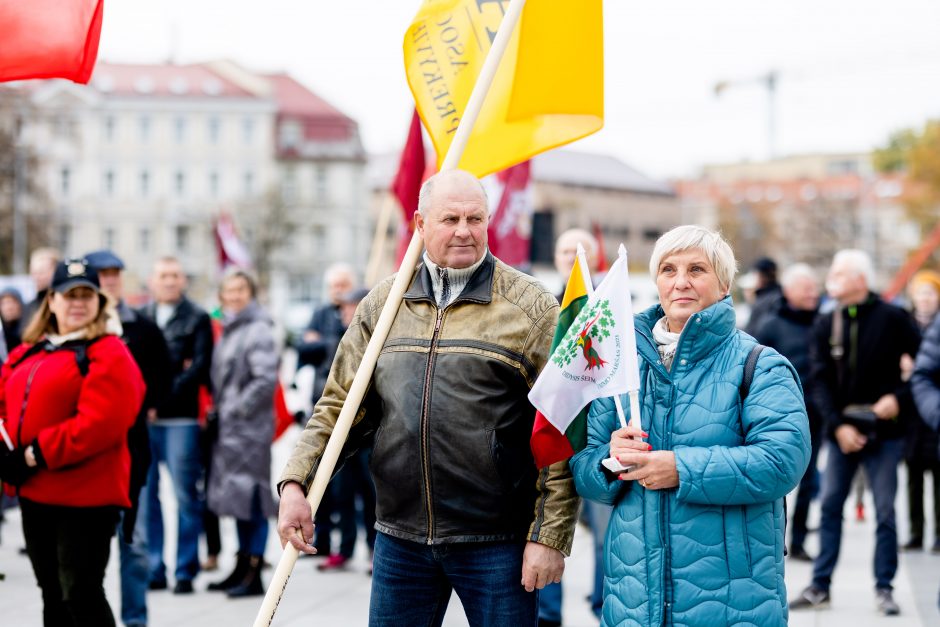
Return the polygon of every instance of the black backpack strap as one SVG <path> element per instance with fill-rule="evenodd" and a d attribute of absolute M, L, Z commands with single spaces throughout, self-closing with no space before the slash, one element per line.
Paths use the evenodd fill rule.
<path fill-rule="evenodd" d="M 38 342 L 26 350 L 15 362 L 10 365 L 10 369 L 14 369 L 27 359 L 32 356 L 42 351 L 47 349 L 47 344 L 44 340 L 43 342 Z"/>
<path fill-rule="evenodd" d="M 756 344 L 749 353 L 744 366 L 744 372 L 739 391 L 742 404 L 748 396 L 755 372 L 758 359 L 761 353 L 765 347 L 760 344 Z"/>

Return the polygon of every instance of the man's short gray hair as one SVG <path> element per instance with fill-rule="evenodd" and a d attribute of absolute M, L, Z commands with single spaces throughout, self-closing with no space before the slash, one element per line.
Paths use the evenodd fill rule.
<path fill-rule="evenodd" d="M 780 284 L 784 289 L 788 288 L 801 279 L 810 279 L 819 284 L 819 279 L 815 271 L 807 263 L 797 263 L 787 267 L 781 275 Z"/>
<path fill-rule="evenodd" d="M 834 255 L 832 265 L 843 264 L 856 271 L 858 275 L 865 279 L 866 286 L 870 289 L 875 285 L 875 275 L 874 266 L 870 255 L 866 252 L 859 249 L 844 249 L 839 251 Z"/>
<path fill-rule="evenodd" d="M 673 254 L 696 249 L 702 252 L 714 269 L 721 287 L 725 290 L 729 289 L 737 270 L 737 262 L 731 247 L 718 232 L 711 231 L 699 225 L 683 225 L 674 228 L 663 235 L 656 242 L 650 261 L 650 272 L 653 279 L 657 277 L 659 267 L 663 259 Z"/>
<path fill-rule="evenodd" d="M 485 188 L 482 183 L 478 178 L 467 172 L 462 170 L 447 170 L 435 174 L 427 179 L 422 185 L 419 192 L 417 211 L 423 216 L 427 216 L 427 211 L 430 206 L 431 199 L 434 187 L 440 178 L 460 177 L 467 179 L 471 179 L 478 184 L 488 215 L 490 212 L 487 193 Z"/>
<path fill-rule="evenodd" d="M 356 272 L 350 264 L 343 262 L 335 262 L 327 267 L 324 273 L 324 281 L 329 284 L 335 281 L 339 277 L 343 275 L 348 276 L 354 284 L 356 281 Z"/>

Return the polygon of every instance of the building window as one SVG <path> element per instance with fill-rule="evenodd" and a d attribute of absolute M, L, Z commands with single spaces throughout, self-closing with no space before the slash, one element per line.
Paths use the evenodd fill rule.
<path fill-rule="evenodd" d="M 67 251 L 71 248 L 72 232 L 72 226 L 65 224 L 59 226 L 59 230 L 58 236 L 60 250 Z"/>
<path fill-rule="evenodd" d="M 69 167 L 66 166 L 61 168 L 60 173 L 60 190 L 63 197 L 69 196 L 71 189 L 71 172 Z"/>
<path fill-rule="evenodd" d="M 302 135 L 302 129 L 301 124 L 297 121 L 287 120 L 282 123 L 279 131 L 280 139 L 280 147 L 283 149 L 293 149 L 298 147 L 301 141 Z"/>
<path fill-rule="evenodd" d="M 184 252 L 188 249 L 190 236 L 190 227 L 187 225 L 177 225 L 175 229 L 175 243 L 177 251 Z"/>
<path fill-rule="evenodd" d="M 183 117 L 177 117 L 174 121 L 174 134 L 175 140 L 177 144 L 181 144 L 185 142 L 186 126 L 186 119 Z"/>
<path fill-rule="evenodd" d="M 143 144 L 149 142 L 151 129 L 151 120 L 149 116 L 145 115 L 139 117 L 139 130 L 140 140 Z"/>
<path fill-rule="evenodd" d="M 212 171 L 209 175 L 209 184 L 210 194 L 212 198 L 218 198 L 220 189 L 220 178 L 218 172 Z"/>
<path fill-rule="evenodd" d="M 139 232 L 139 250 L 145 253 L 150 251 L 151 245 L 151 230 L 146 227 L 142 227 Z"/>
<path fill-rule="evenodd" d="M 102 244 L 105 249 L 112 250 L 116 248 L 116 232 L 114 228 L 108 227 L 103 230 Z"/>
<path fill-rule="evenodd" d="M 287 166 L 285 169 L 281 189 L 283 202 L 290 204 L 295 202 L 297 194 L 297 187 L 296 172 L 294 166 Z"/>
<path fill-rule="evenodd" d="M 243 180 L 243 190 L 244 196 L 249 197 L 253 196 L 254 192 L 254 180 L 253 173 L 249 171 L 244 173 Z"/>
<path fill-rule="evenodd" d="M 216 144 L 219 142 L 220 134 L 220 127 L 221 123 L 218 117 L 213 116 L 208 119 L 208 136 L 210 144 Z"/>
<path fill-rule="evenodd" d="M 105 170 L 103 182 L 104 191 L 105 197 L 113 197 L 114 193 L 115 183 L 115 172 L 111 169 Z"/>
<path fill-rule="evenodd" d="M 177 197 L 183 197 L 185 193 L 185 174 L 182 170 L 175 171 L 174 180 L 174 190 Z"/>
<path fill-rule="evenodd" d="M 150 174 L 148 170 L 145 169 L 140 171 L 140 193 L 141 197 L 146 198 L 149 196 L 150 190 Z"/>
<path fill-rule="evenodd" d="M 311 228 L 314 250 L 320 251 L 325 250 L 327 245 L 326 230 L 322 225 L 315 225 Z"/>
<path fill-rule="evenodd" d="M 325 165 L 317 165 L 315 171 L 315 190 L 317 200 L 324 203 L 328 197 L 328 173 Z"/>
<path fill-rule="evenodd" d="M 662 231 L 655 229 L 643 229 L 643 238 L 649 241 L 657 241 L 662 234 Z"/>
<path fill-rule="evenodd" d="M 104 137 L 106 141 L 110 142 L 114 141 L 116 132 L 116 121 L 114 115 L 107 115 L 104 120 Z"/>
<path fill-rule="evenodd" d="M 250 145 L 253 141 L 254 137 L 254 119 L 249 117 L 245 117 L 243 121 L 242 129 L 243 133 L 243 140 L 246 145 Z"/>

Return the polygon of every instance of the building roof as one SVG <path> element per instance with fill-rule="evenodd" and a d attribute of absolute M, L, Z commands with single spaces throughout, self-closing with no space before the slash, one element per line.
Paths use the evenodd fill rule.
<path fill-rule="evenodd" d="M 147 97 L 161 96 L 168 97 L 214 97 L 255 98 L 256 94 L 252 93 L 203 64 L 178 65 L 170 63 L 160 64 L 124 64 L 99 62 L 94 71 L 91 85 L 99 91 L 108 95 Z"/>
<path fill-rule="evenodd" d="M 536 182 L 556 183 L 583 187 L 675 196 L 675 191 L 668 183 L 652 179 L 614 157 L 578 151 L 558 149 L 537 155 L 533 160 L 532 175 Z M 400 155 L 396 152 L 379 154 L 370 156 L 367 171 L 367 178 L 371 190 L 387 189 L 396 173 Z M 428 149 L 429 159 L 433 158 L 433 151 Z"/>
<path fill-rule="evenodd" d="M 287 74 L 280 73 L 263 76 L 269 81 L 273 98 L 276 100 L 279 120 L 291 119 L 301 123 L 303 130 L 303 137 L 306 142 L 345 142 L 356 138 L 356 122 L 332 105 Z M 301 148 L 297 151 L 304 156 L 316 156 L 303 154 L 311 151 Z"/>

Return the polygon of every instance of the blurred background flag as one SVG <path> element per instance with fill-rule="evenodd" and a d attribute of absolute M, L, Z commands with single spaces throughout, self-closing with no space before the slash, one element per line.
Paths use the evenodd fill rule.
<path fill-rule="evenodd" d="M 64 78 L 79 83 L 88 83 L 95 65 L 102 22 L 103 0 L 0 0 L 0 82 L 36 78 Z"/>
<path fill-rule="evenodd" d="M 487 190 L 491 213 L 488 229 L 488 244 L 491 252 L 504 262 L 518 268 L 528 268 L 530 260 L 531 229 L 533 206 L 531 179 L 531 161 L 527 160 L 486 178 L 483 182 Z"/>
<path fill-rule="evenodd" d="M 457 167 L 481 177 L 529 159 L 536 154 L 573 141 L 599 130 L 603 124 L 603 37 L 601 0 L 583 0 L 574 4 L 545 0 L 529 0 L 497 73 L 485 103 Z M 405 71 L 418 111 L 435 147 L 440 168 L 503 15 L 504 3 L 497 0 L 425 0 L 404 38 Z"/>

